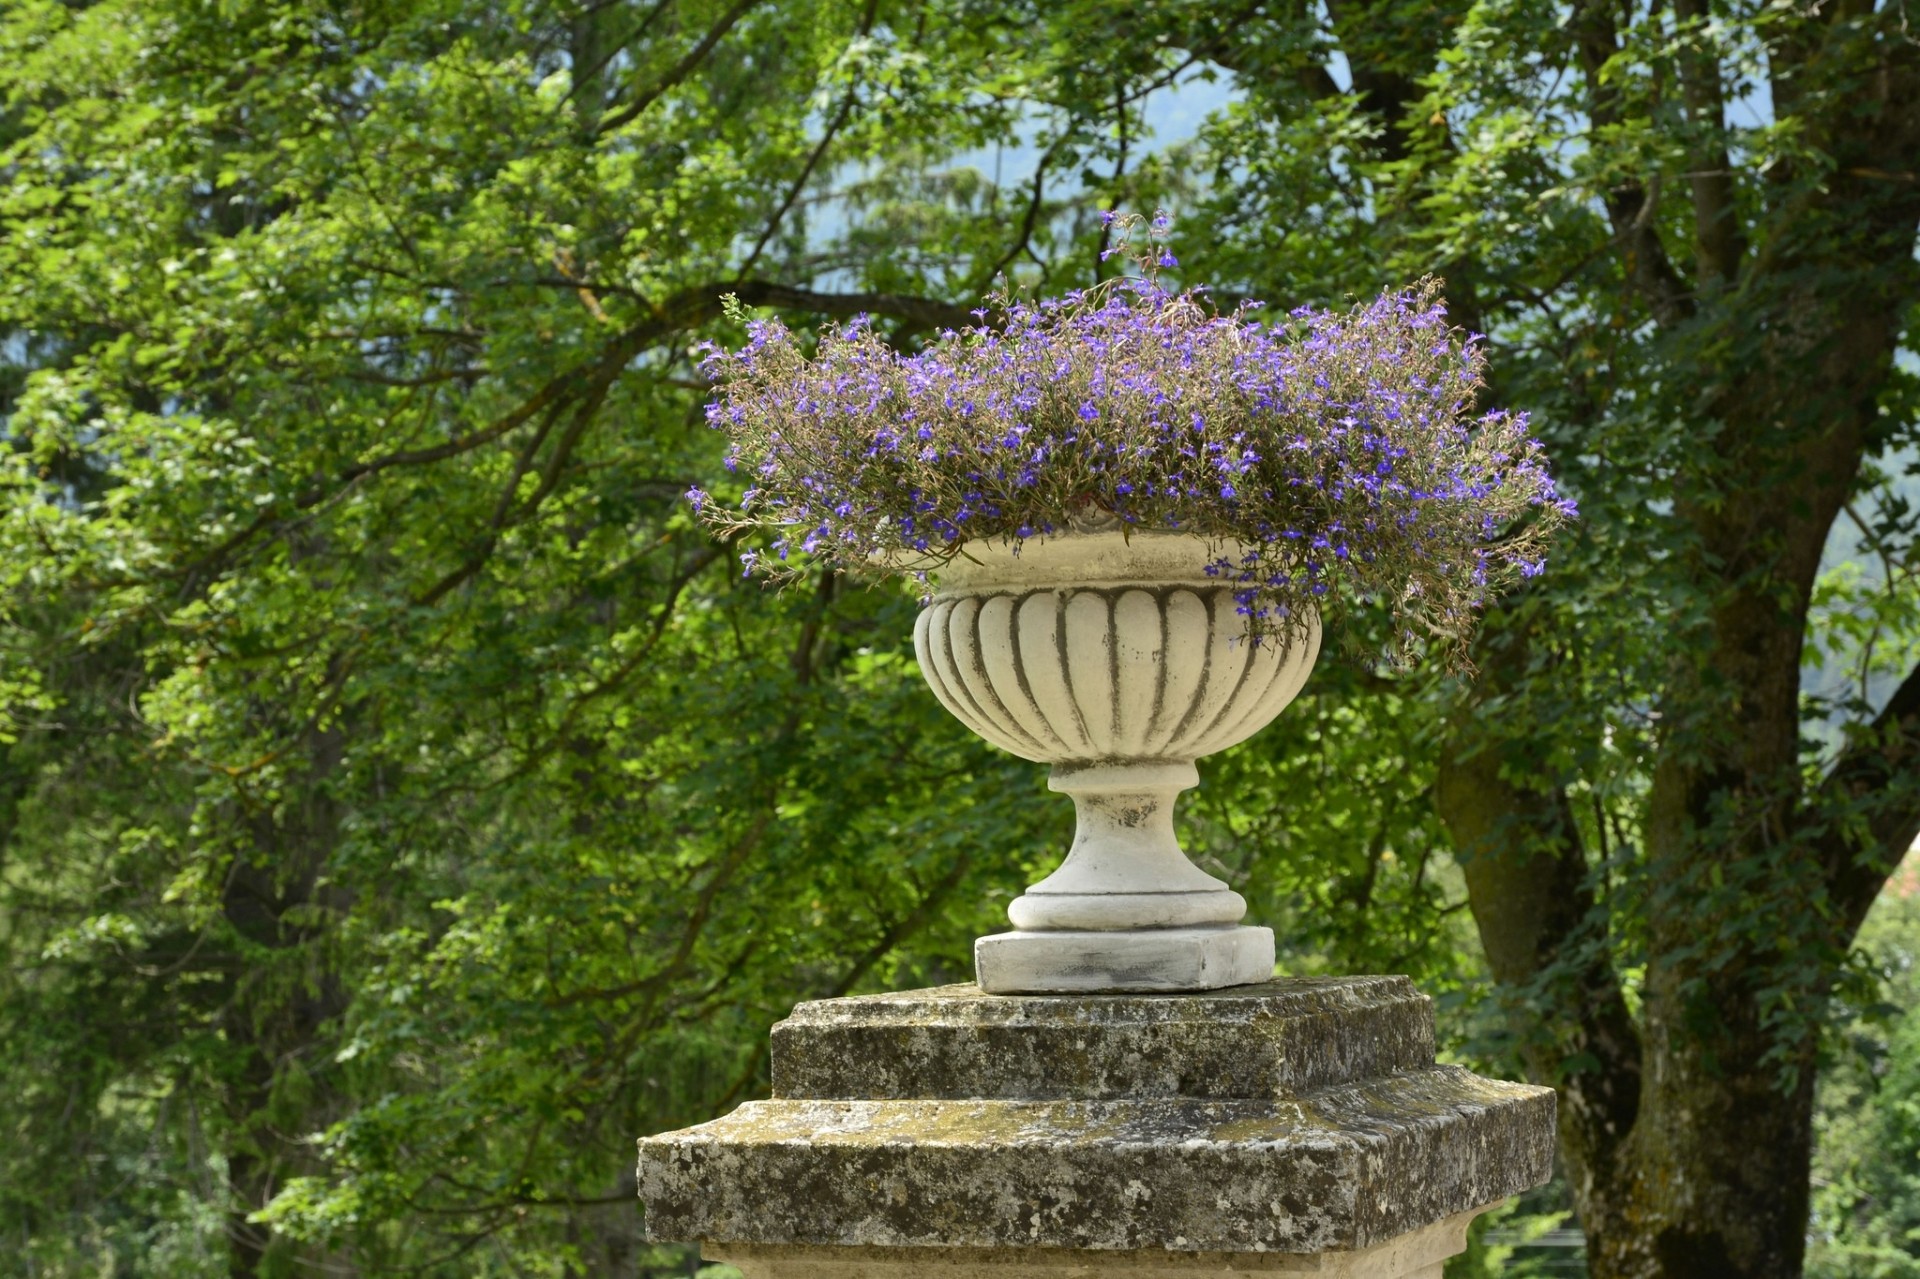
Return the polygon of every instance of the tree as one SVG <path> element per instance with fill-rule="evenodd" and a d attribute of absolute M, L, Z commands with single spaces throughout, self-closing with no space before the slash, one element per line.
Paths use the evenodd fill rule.
<path fill-rule="evenodd" d="M 0 1229 L 50 1268 L 111 1254 L 134 1271 L 267 1275 L 313 1259 L 372 1273 L 593 1273 L 635 1263 L 628 1139 L 710 1114 L 762 1084 L 764 1027 L 798 998 L 964 975 L 966 946 L 1057 844 L 1066 821 L 1029 768 L 992 755 L 942 720 L 909 666 L 910 600 L 826 577 L 777 597 L 744 585 L 677 496 L 723 482 L 689 348 L 727 332 L 721 295 L 819 320 L 872 313 L 901 344 L 959 320 L 1003 271 L 1048 291 L 1096 277 L 1101 207 L 1174 208 L 1188 278 L 1284 302 L 1331 302 L 1439 271 L 1461 321 L 1493 335 L 1498 401 L 1533 412 L 1586 516 L 1538 586 L 1489 619 L 1475 683 L 1380 668 L 1364 609 L 1300 709 L 1208 776 L 1194 842 L 1353 962 L 1445 967 L 1449 833 L 1491 967 L 1512 998 L 1512 1049 L 1563 1093 L 1563 1148 L 1598 1275 L 1790 1275 L 1799 1269 L 1816 1045 L 1864 908 L 1920 819 L 1911 779 L 1912 517 L 1886 483 L 1916 420 L 1906 349 L 1916 307 L 1920 64 L 1898 5 L 1433 3 L 1040 5 L 856 0 L 408 0 L 353 6 L 36 1 L 0 17 L 0 325 L 8 450 L 0 486 L 0 1047 L 7 1079 Z M 1171 83 L 1230 75 L 1233 100 L 1188 144 L 1151 147 L 1146 107 Z M 1847 510 L 1888 573 L 1819 580 L 1820 549 Z M 1848 697 L 1804 700 L 1799 673 L 1809 635 L 1862 676 Z"/>
<path fill-rule="evenodd" d="M 1898 5 L 1333 4 L 1327 25 L 1262 10 L 1200 45 L 1250 86 L 1237 133 L 1217 133 L 1215 224 L 1240 247 L 1248 284 L 1288 297 L 1329 279 L 1331 243 L 1351 274 L 1441 269 L 1463 316 L 1505 347 L 1498 394 L 1535 412 L 1587 514 L 1585 533 L 1546 586 L 1493 617 L 1477 653 L 1482 677 L 1448 716 L 1434 798 L 1462 856 L 1474 915 L 1494 974 L 1519 1000 L 1528 1069 L 1562 1091 L 1561 1141 L 1596 1276 L 1796 1275 L 1802 1266 L 1813 1084 L 1821 1018 L 1869 904 L 1920 826 L 1911 760 L 1920 698 L 1905 570 L 1914 520 L 1887 477 L 1915 424 L 1913 376 L 1897 364 L 1920 303 L 1914 239 L 1920 219 L 1920 53 Z M 1843 511 L 1890 566 L 1853 695 L 1823 703 L 1800 694 L 1824 549 Z M 1822 716 L 1841 725 L 1831 750 L 1806 730 Z M 1331 80 L 1329 46 L 1344 54 L 1352 84 Z M 1278 239 L 1278 263 L 1251 257 Z M 1889 696 L 1867 677 L 1899 679 Z"/>
<path fill-rule="evenodd" d="M 722 293 L 838 317 L 874 310 L 910 329 L 965 316 L 960 306 L 876 290 L 799 288 L 797 208 L 822 149 L 804 103 L 823 94 L 839 163 L 876 150 L 892 127 L 979 133 L 1005 108 L 953 111 L 914 89 L 931 68 L 866 6 L 737 4 L 424 5 L 20 5 L 0 20 L 7 112 L 0 268 L 10 376 L 0 560 L 6 593 L 0 1004 L 9 1088 L 0 1208 L 29 1265 L 264 1276 L 303 1261 L 453 1274 L 601 1269 L 633 1260 L 632 1136 L 696 1119 L 760 1084 L 765 1024 L 798 999 L 884 979 L 950 901 L 977 901 L 1059 821 L 1031 778 L 943 727 L 902 654 L 912 603 L 827 579 L 777 599 L 739 582 L 726 548 L 695 528 L 679 495 L 717 466 L 687 348 L 720 319 Z M 971 247 L 997 258 L 1003 234 L 982 221 Z M 950 803 L 971 809 L 968 828 L 933 820 Z"/>

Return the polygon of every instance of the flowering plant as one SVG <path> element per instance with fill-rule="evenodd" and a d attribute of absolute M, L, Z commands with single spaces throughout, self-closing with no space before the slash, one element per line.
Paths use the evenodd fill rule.
<path fill-rule="evenodd" d="M 1338 313 L 1300 308 L 1273 325 L 1258 322 L 1253 302 L 1219 314 L 1195 292 L 1168 293 L 1151 270 L 1051 301 L 994 297 L 1001 323 L 945 332 L 915 355 L 891 349 L 864 320 L 823 331 L 811 357 L 779 321 L 751 321 L 743 350 L 709 349 L 705 366 L 719 389 L 707 419 L 732 440 L 727 465 L 750 479 L 736 509 L 693 489 L 688 496 L 719 529 L 770 532 L 770 552 L 746 552 L 747 571 L 790 572 L 793 551 L 846 566 L 924 573 L 984 539 L 1021 541 L 1099 527 L 1186 531 L 1206 542 L 1206 571 L 1233 584 L 1255 635 L 1280 629 L 1343 588 L 1390 603 L 1402 652 L 1427 636 L 1450 648 L 1471 634 L 1476 609 L 1506 583 L 1541 571 L 1545 539 L 1574 509 L 1559 498 L 1523 415 L 1473 412 L 1485 358 L 1478 338 L 1449 329 L 1435 281 Z"/>

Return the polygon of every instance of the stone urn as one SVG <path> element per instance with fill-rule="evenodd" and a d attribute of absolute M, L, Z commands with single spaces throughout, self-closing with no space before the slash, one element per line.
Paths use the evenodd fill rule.
<path fill-rule="evenodd" d="M 936 572 L 936 588 L 915 629 L 919 666 L 938 700 L 976 734 L 1021 758 L 1051 765 L 1049 788 L 1074 799 L 1078 826 L 1065 863 L 1010 904 L 1011 931 L 976 940 L 978 984 L 989 993 L 1203 990 L 1268 980 L 1275 948 L 1270 928 L 1242 926 L 1245 899 L 1187 859 L 1175 836 L 1171 814 L 1178 793 L 1199 784 L 1195 760 L 1241 742 L 1269 723 L 1300 691 L 1318 655 L 1320 632 L 1317 615 L 1292 632 L 1252 640 L 1230 585 L 1205 573 L 1205 565 L 1235 551 L 1185 534 L 1112 530 L 1006 543 L 974 543 Z"/>

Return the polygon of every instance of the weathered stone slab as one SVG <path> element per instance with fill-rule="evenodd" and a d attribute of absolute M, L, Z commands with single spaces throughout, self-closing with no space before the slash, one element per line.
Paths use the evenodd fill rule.
<path fill-rule="evenodd" d="M 807 1249 L 920 1249 L 950 1259 L 972 1249 L 985 1265 L 1001 1265 L 1007 1248 L 1114 1257 L 1157 1250 L 1179 1256 L 1358 1253 L 1498 1201 L 1547 1180 L 1552 1160 L 1554 1096 L 1550 1090 L 1484 1080 L 1460 1068 L 1434 1065 L 1431 1005 L 1402 977 L 1292 980 L 1186 995 L 984 996 L 972 985 L 802 1005 L 773 1032 L 774 1099 L 745 1104 L 725 1119 L 641 1142 L 640 1185 L 650 1237 L 728 1248 L 799 1249 L 787 1262 L 827 1256 Z"/>
<path fill-rule="evenodd" d="M 1311 1252 L 1363 1248 L 1540 1183 L 1551 1169 L 1551 1092 L 1480 1079 L 1457 1067 L 1437 1067 L 1279 1101 L 780 1100 L 748 1103 L 722 1120 L 644 1143 L 639 1183 L 653 1237 L 779 1244 Z"/>
<path fill-rule="evenodd" d="M 1284 1098 L 1322 1087 L 1432 1065 L 1435 1049 L 1430 1001 L 1404 976 L 1285 979 L 1206 993 L 1176 995 L 988 996 L 972 985 L 799 1004 L 773 1031 L 773 1094 L 780 1098 L 1020 1098 L 1025 1099 Z"/>

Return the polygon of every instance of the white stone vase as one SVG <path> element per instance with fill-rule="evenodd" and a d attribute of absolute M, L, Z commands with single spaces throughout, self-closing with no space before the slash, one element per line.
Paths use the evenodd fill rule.
<path fill-rule="evenodd" d="M 1022 758 L 1052 765 L 1049 788 L 1073 797 L 1078 827 L 1064 864 L 1010 905 L 1014 931 L 977 939 L 975 957 L 979 985 L 989 993 L 1200 990 L 1267 980 L 1275 962 L 1271 929 L 1242 925 L 1244 898 L 1188 860 L 1173 834 L 1172 809 L 1178 793 L 1199 784 L 1195 760 L 1245 740 L 1272 720 L 1299 693 L 1319 652 L 1318 616 L 1294 633 L 1251 642 L 1231 586 L 1205 574 L 1208 561 L 1236 552 L 1188 535 L 1117 530 L 1028 539 L 1017 551 L 1006 543 L 973 543 L 936 573 L 936 591 L 915 627 L 919 664 L 938 701 L 978 735 Z"/>

